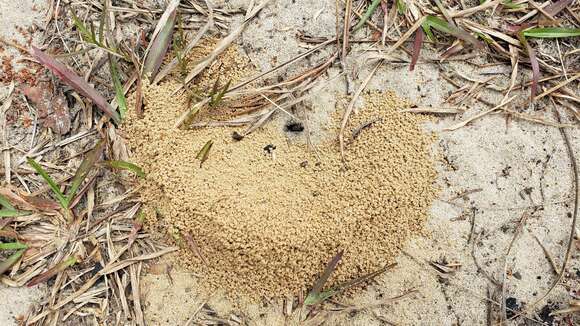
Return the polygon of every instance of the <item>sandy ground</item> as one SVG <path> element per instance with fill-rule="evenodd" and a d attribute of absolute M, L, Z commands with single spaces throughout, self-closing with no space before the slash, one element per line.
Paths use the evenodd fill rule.
<path fill-rule="evenodd" d="M 489 308 L 496 306 L 484 300 L 495 287 L 485 275 L 502 282 L 507 249 L 522 216 L 528 213 L 527 220 L 508 257 L 506 296 L 517 306 L 526 307 L 544 294 L 555 279 L 555 274 L 535 236 L 552 255 L 557 265 L 561 266 L 570 230 L 572 207 L 572 177 L 570 163 L 562 137 L 558 129 L 518 120 L 507 122 L 504 115 L 488 115 L 456 131 L 446 132 L 441 129 L 472 116 L 484 107 L 470 101 L 464 114 L 447 117 L 440 116 L 425 129 L 438 131 L 439 141 L 432 146 L 439 174 L 438 184 L 442 190 L 440 200 L 434 202 L 428 228 L 431 236 L 410 241 L 400 256 L 396 268 L 382 276 L 365 290 L 351 298 L 339 298 L 341 302 L 363 305 L 396 296 L 415 288 L 416 293 L 393 304 L 330 316 L 327 325 L 383 325 L 387 322 L 406 325 L 487 325 Z M 258 69 L 268 69 L 305 51 L 296 40 L 296 31 L 300 30 L 309 35 L 335 36 L 334 1 L 273 1 L 247 28 L 239 42 Z M 218 294 L 208 297 L 196 293 L 196 284 L 203 281 L 175 266 L 170 272 L 173 284 L 164 272 L 153 272 L 143 278 L 143 292 L 146 318 L 151 325 L 181 325 L 205 304 L 227 318 L 232 312 L 252 325 L 274 325 L 285 323 L 281 302 L 266 308 L 255 306 L 241 314 Z M 383 66 L 369 84 L 369 89 L 391 89 L 420 106 L 439 106 L 454 87 L 442 80 L 436 65 L 421 63 L 410 73 L 407 64 Z M 557 286 L 548 299 L 532 309 L 538 321 L 551 322 L 546 312 L 565 305 L 571 297 L 568 292 L 579 288 L 580 268 L 578 254 L 574 254 L 565 275 L 564 285 Z M 0 325 L 12 325 L 14 315 L 25 312 L 28 304 L 38 299 L 40 291 L 33 289 L 8 289 L 0 287 L 0 298 L 14 298 L 11 305 L 0 304 Z M 15 24 L 23 25 L 30 24 L 34 18 L 20 12 L 31 7 L 32 1 L 17 2 L 0 0 L 0 36 L 13 36 Z M 347 88 L 344 78 L 337 78 L 308 102 L 313 125 L 334 108 L 336 95 Z M 459 71 L 468 76 L 482 79 L 482 71 L 462 62 L 444 65 L 446 71 Z M 455 263 L 461 265 L 455 272 L 441 275 L 428 262 Z M 362 68 L 352 87 L 357 87 L 368 72 L 367 65 L 353 60 L 349 66 Z M 567 132 L 576 152 L 580 152 L 580 136 L 575 128 Z M 502 98 L 491 92 L 483 95 L 495 104 Z M 309 65 L 317 64 L 328 52 L 307 60 Z M 471 190 L 478 190 L 466 197 L 448 202 L 459 194 Z M 518 319 L 513 325 L 538 324 L 532 320 Z M 534 113 L 553 117 L 545 108 L 538 107 Z M 228 1 L 229 6 L 244 6 L 247 1 Z M 499 85 L 507 74 L 497 67 Z M 436 54 L 424 51 L 422 56 L 435 58 Z M 331 69 L 329 76 L 337 75 L 339 69 Z M 366 46 L 356 46 L 355 51 L 363 52 Z"/>
<path fill-rule="evenodd" d="M 44 12 L 32 10 L 36 5 L 40 8 L 44 1 L 25 0 L 19 1 L 0 0 L 0 37 L 9 40 L 15 39 L 19 42 L 25 43 L 22 35 L 17 31 L 16 27 L 19 26 L 26 28 L 30 26 L 35 22 L 37 23 L 42 22 Z M 31 304 L 39 300 L 43 292 L 43 287 L 29 288 L 9 288 L 0 283 L 0 297 L 3 301 L 0 305 L 0 325 L 16 325 L 14 317 L 25 314 L 29 308 Z M 3 99 L 9 88 L 0 86 L 0 99 Z M 11 49 L 5 49 L 15 54 Z"/>

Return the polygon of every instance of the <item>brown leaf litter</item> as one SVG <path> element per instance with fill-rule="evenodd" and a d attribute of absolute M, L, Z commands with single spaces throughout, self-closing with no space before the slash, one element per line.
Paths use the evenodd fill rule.
<path fill-rule="evenodd" d="M 24 88 L 23 92 L 36 106 L 38 114 L 38 118 L 43 127 L 50 128 L 59 134 L 63 135 L 69 132 L 71 127 L 71 121 L 69 109 L 67 102 L 62 90 L 55 88 L 51 82 L 47 81 L 39 81 L 37 86 L 29 86 Z"/>
<path fill-rule="evenodd" d="M 356 139 L 347 141 L 343 163 L 336 141 L 339 119 L 334 119 L 335 127 L 328 127 L 328 139 L 317 145 L 319 150 L 315 155 L 302 141 L 288 139 L 280 126 L 273 122 L 240 141 L 232 139 L 233 128 L 207 128 L 187 130 L 173 128 L 175 120 L 186 110 L 186 95 L 172 95 L 181 84 L 179 77 L 170 76 L 167 81 L 157 85 L 144 85 L 144 115 L 141 120 L 132 112 L 124 128 L 133 154 L 132 160 L 143 168 L 147 175 L 142 184 L 141 198 L 145 205 L 147 227 L 176 240 L 182 247 L 178 259 L 180 263 L 204 277 L 206 290 L 224 289 L 231 295 L 253 299 L 279 297 L 306 289 L 338 250 L 344 250 L 344 256 L 329 283 L 337 284 L 377 270 L 393 262 L 401 247 L 409 238 L 423 234 L 429 208 L 437 193 L 433 184 L 436 177 L 430 150 L 434 136 L 423 132 L 421 126 L 426 118 L 410 113 L 400 113 L 410 105 L 391 93 L 372 92 L 362 96 L 364 107 L 351 117 L 346 135 L 357 133 Z M 208 71 L 197 77 L 196 85 L 209 85 L 216 77 L 210 73 L 220 72 L 222 81 L 231 79 L 234 84 L 250 76 L 251 70 L 236 48 L 231 46 Z M 196 155 L 210 139 L 213 145 L 203 165 L 196 159 Z M 195 250 L 188 248 L 194 243 Z"/>

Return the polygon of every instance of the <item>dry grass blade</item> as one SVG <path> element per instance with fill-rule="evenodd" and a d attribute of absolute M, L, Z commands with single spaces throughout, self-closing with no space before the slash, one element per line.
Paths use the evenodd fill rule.
<path fill-rule="evenodd" d="M 4 149 L 0 150 L 1 155 L 2 153 L 5 173 L 5 183 L 10 184 L 12 176 L 11 175 L 11 166 L 10 151 L 8 147 L 8 136 L 7 119 L 6 114 L 8 110 L 11 106 L 14 98 L 14 90 L 15 84 L 12 82 L 9 87 L 8 94 L 7 98 L 4 99 L 4 103 L 0 107 L 0 141 Z"/>
<path fill-rule="evenodd" d="M 105 99 L 105 98 L 84 80 L 71 70 L 61 63 L 57 61 L 50 56 L 34 46 L 32 46 L 32 53 L 35 58 L 63 81 L 83 95 L 87 97 L 95 104 L 108 116 L 116 123 L 120 123 L 120 118 L 118 114 Z"/>
<path fill-rule="evenodd" d="M 413 71 L 416 64 L 419 58 L 420 53 L 422 45 L 424 38 L 424 33 L 422 29 L 418 29 L 416 32 L 415 39 L 413 45 L 413 52 L 411 61 L 409 69 L 411 71 Z"/>
<path fill-rule="evenodd" d="M 336 268 L 341 259 L 343 255 L 343 250 L 340 250 L 327 264 L 323 273 L 318 279 L 313 286 L 311 290 L 305 299 L 304 302 L 305 305 L 314 305 L 319 303 L 325 300 L 328 296 L 323 295 L 325 292 L 321 293 L 324 286 Z"/>
<path fill-rule="evenodd" d="M 538 81 L 540 76 L 540 72 L 539 63 L 534 50 L 530 45 L 522 31 L 518 33 L 518 38 L 526 50 L 529 58 L 532 69 L 532 74 L 531 97 L 533 101 L 536 96 L 538 85 Z"/>
<path fill-rule="evenodd" d="M 574 1 L 572 0 L 560 0 L 550 4 L 544 8 L 544 11 L 553 16 L 554 16 L 567 7 Z"/>
<path fill-rule="evenodd" d="M 185 83 L 188 83 L 213 62 L 217 57 L 220 54 L 238 37 L 252 19 L 254 17 L 268 4 L 270 0 L 265 0 L 260 4 L 255 7 L 257 8 L 252 8 L 250 12 L 246 14 L 245 19 L 240 26 L 239 26 L 227 36 L 218 42 L 215 49 L 198 63 L 190 72 L 185 79 Z M 182 86 L 175 91 L 179 91 L 184 86 Z"/>
<path fill-rule="evenodd" d="M 399 39 L 397 42 L 390 47 L 383 53 L 381 54 L 387 55 L 391 53 L 405 42 L 418 28 L 420 28 L 425 21 L 427 17 L 428 16 L 423 16 L 417 20 Z"/>
<path fill-rule="evenodd" d="M 78 259 L 74 256 L 66 259 L 57 264 L 45 272 L 35 277 L 27 283 L 27 287 L 32 287 L 38 284 L 43 283 L 47 281 L 54 276 L 72 266 L 77 263 Z"/>
<path fill-rule="evenodd" d="M 545 91 L 534 98 L 534 100 L 537 100 L 544 97 L 565 86 L 579 78 L 580 78 L 580 73 L 571 77 L 564 82 L 557 85 Z"/>
<path fill-rule="evenodd" d="M 149 45 L 146 51 L 143 68 L 143 74 L 153 81 L 162 63 L 171 42 L 174 27 L 176 20 L 177 8 L 181 0 L 172 0 L 161 17 L 154 31 Z"/>
<path fill-rule="evenodd" d="M 433 16 L 427 16 L 424 23 L 423 22 L 422 27 L 430 39 L 434 39 L 431 28 L 433 28 L 439 31 L 453 36 L 460 39 L 473 45 L 479 49 L 483 49 L 484 45 L 469 33 L 457 27 L 451 25 L 447 22 L 437 17 Z"/>
<path fill-rule="evenodd" d="M 120 169 L 127 170 L 132 172 L 136 175 L 141 178 L 145 178 L 145 172 L 137 165 L 129 162 L 118 160 L 107 160 L 109 161 L 104 161 L 103 163 L 115 169 Z"/>
<path fill-rule="evenodd" d="M 213 27 L 214 20 L 213 19 L 213 10 L 210 10 L 209 20 L 198 32 L 193 39 L 188 42 L 183 51 L 182 55 L 185 56 L 192 50 L 206 33 L 209 29 Z M 166 76 L 177 66 L 179 62 L 178 58 L 174 58 L 174 59 L 163 67 L 156 76 L 153 82 L 155 84 L 159 83 Z"/>
<path fill-rule="evenodd" d="M 145 218 L 145 215 L 140 212 L 139 212 L 132 226 L 131 231 L 129 235 L 128 241 L 128 245 L 131 246 L 137 238 L 139 232 L 143 227 L 144 222 Z M 138 205 L 135 206 L 138 208 Z"/>
<path fill-rule="evenodd" d="M 477 114 L 472 117 L 465 120 L 455 125 L 442 129 L 445 131 L 451 131 L 456 130 L 481 117 L 499 109 L 506 105 L 512 101 L 518 96 L 516 94 L 505 101 L 496 106 L 491 108 L 487 110 L 482 111 L 481 113 Z"/>
<path fill-rule="evenodd" d="M 351 21 L 350 20 L 352 8 L 352 0 L 346 0 L 345 7 L 344 21 L 343 32 L 343 39 L 341 57 L 341 62 L 345 62 L 347 54 L 348 54 L 349 34 Z M 337 38 L 338 40 L 338 36 L 337 34 Z"/>
<path fill-rule="evenodd" d="M 355 93 L 343 115 L 340 128 L 339 135 L 339 140 L 341 156 L 344 162 L 344 149 L 345 145 L 344 138 L 344 133 L 350 116 L 354 108 L 356 101 L 371 79 L 377 70 L 382 64 L 384 60 L 379 60 L 379 61 L 360 86 Z"/>

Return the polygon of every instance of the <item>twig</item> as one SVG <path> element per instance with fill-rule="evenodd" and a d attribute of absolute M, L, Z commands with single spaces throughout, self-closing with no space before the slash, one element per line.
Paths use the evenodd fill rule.
<path fill-rule="evenodd" d="M 344 155 L 344 133 L 350 116 L 354 108 L 356 101 L 369 82 L 376 71 L 382 64 L 384 60 L 380 59 L 378 62 L 370 73 L 357 90 L 354 95 L 342 117 L 341 125 L 339 133 L 339 140 L 341 156 L 344 163 L 345 158 Z"/>
<path fill-rule="evenodd" d="M 504 102 L 503 102 L 496 106 L 487 110 L 481 112 L 457 124 L 443 129 L 445 131 L 453 131 L 465 126 L 465 125 L 490 113 L 501 108 L 509 103 L 514 100 L 517 96 L 518 95 L 514 95 Z"/>

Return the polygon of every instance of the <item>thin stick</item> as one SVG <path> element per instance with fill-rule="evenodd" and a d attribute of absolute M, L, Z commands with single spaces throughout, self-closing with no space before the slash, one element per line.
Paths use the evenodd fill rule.
<path fill-rule="evenodd" d="M 360 86 L 355 93 L 346 110 L 342 118 L 340 131 L 339 134 L 339 139 L 341 156 L 343 161 L 345 160 L 344 155 L 344 134 L 347 123 L 350 116 L 354 108 L 355 103 L 357 99 L 365 88 L 376 71 L 382 64 L 384 60 L 379 60 L 379 61 Z"/>
<path fill-rule="evenodd" d="M 567 85 L 577 79 L 580 78 L 580 73 L 579 73 L 568 79 L 564 82 L 557 85 L 549 89 L 538 95 L 534 98 L 535 101 L 545 96 L 550 94 L 555 91 Z"/>
<path fill-rule="evenodd" d="M 453 131 L 465 126 L 466 125 L 471 122 L 484 116 L 496 110 L 497 110 L 506 105 L 512 101 L 518 96 L 514 95 L 506 101 L 501 103 L 498 105 L 494 107 L 479 113 L 474 116 L 467 119 L 453 126 L 442 129 L 445 131 Z"/>
<path fill-rule="evenodd" d="M 348 51 L 349 29 L 350 31 L 350 17 L 352 9 L 352 0 L 346 0 L 345 9 L 344 19 L 343 34 L 343 41 L 342 48 L 341 61 L 345 62 Z"/>
<path fill-rule="evenodd" d="M 428 16 L 423 16 L 417 20 L 409 29 L 409 30 L 402 35 L 397 42 L 387 49 L 384 55 L 388 55 L 389 54 L 403 44 L 416 30 L 420 27 L 427 17 Z"/>

